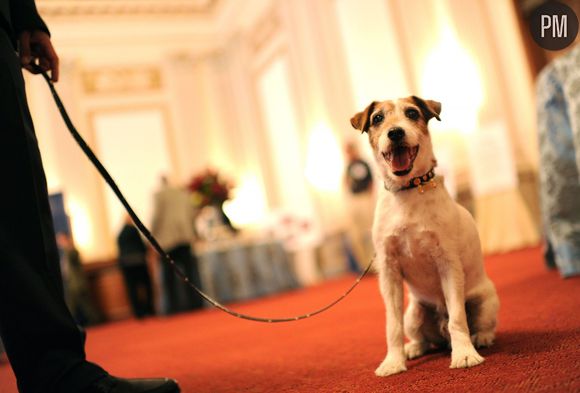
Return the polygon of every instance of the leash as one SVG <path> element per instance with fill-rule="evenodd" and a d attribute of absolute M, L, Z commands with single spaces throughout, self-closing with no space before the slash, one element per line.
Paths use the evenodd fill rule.
<path fill-rule="evenodd" d="M 42 74 L 49 87 L 58 109 L 70 133 L 82 150 L 104 179 L 126 210 L 140 232 L 148 241 L 160 257 L 170 265 L 176 275 L 187 285 L 201 296 L 206 301 L 216 308 L 232 316 L 243 319 L 252 321 L 268 323 L 276 323 L 296 321 L 306 319 L 324 312 L 343 300 L 359 283 L 362 279 L 369 271 L 374 260 L 371 260 L 366 268 L 358 277 L 348 290 L 335 300 L 323 307 L 312 312 L 296 316 L 275 318 L 259 317 L 245 314 L 234 311 L 228 308 L 209 296 L 194 284 L 168 254 L 165 252 L 156 239 L 142 222 L 122 193 L 114 180 L 76 129 L 69 116 L 55 88 L 53 83 L 46 72 L 36 66 L 36 71 Z"/>

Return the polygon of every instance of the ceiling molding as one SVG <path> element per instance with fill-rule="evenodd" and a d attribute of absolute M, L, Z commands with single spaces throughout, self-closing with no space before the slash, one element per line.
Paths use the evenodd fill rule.
<path fill-rule="evenodd" d="M 102 67 L 98 69 L 90 70 L 85 70 L 82 75 L 84 89 L 87 94 L 118 93 L 141 93 L 145 91 L 160 91 L 162 87 L 161 78 L 161 72 L 157 67 L 149 66 L 140 66 L 138 67 Z"/>
<path fill-rule="evenodd" d="M 144 16 L 151 15 L 156 16 L 160 15 L 173 16 L 210 16 L 215 12 L 222 0 L 37 0 L 37 7 L 41 15 L 49 17 L 105 16 Z"/>

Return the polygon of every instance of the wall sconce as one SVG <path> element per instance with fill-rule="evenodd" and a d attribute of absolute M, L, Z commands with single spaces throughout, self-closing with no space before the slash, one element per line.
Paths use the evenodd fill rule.
<path fill-rule="evenodd" d="M 224 211 L 235 227 L 241 228 L 255 226 L 263 222 L 266 217 L 266 204 L 263 187 L 256 176 L 250 174 L 243 176 L 239 184 L 234 191 L 234 198 L 223 203 L 223 209 Z"/>
<path fill-rule="evenodd" d="M 477 64 L 467 50 L 462 46 L 452 28 L 446 23 L 442 29 L 440 41 L 426 57 L 421 83 L 423 95 L 426 98 L 441 101 L 443 105 L 445 124 L 445 129 L 457 131 L 468 134 L 477 130 L 478 114 L 484 101 L 484 93 L 480 75 Z"/>

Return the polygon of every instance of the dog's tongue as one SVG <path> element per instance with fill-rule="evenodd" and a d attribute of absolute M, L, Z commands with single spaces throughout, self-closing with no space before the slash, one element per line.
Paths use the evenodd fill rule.
<path fill-rule="evenodd" d="M 408 169 L 411 163 L 410 149 L 407 147 L 397 147 L 393 152 L 391 163 L 392 169 L 395 171 L 402 171 Z"/>

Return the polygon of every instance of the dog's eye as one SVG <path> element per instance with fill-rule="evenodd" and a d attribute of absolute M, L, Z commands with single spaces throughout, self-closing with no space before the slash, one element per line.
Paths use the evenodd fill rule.
<path fill-rule="evenodd" d="M 416 109 L 410 108 L 405 111 L 406 118 L 407 117 L 412 120 L 417 120 L 419 117 L 419 113 Z"/>
<path fill-rule="evenodd" d="M 384 116 L 380 113 L 373 116 L 372 121 L 372 125 L 376 125 L 382 122 L 384 118 Z"/>

